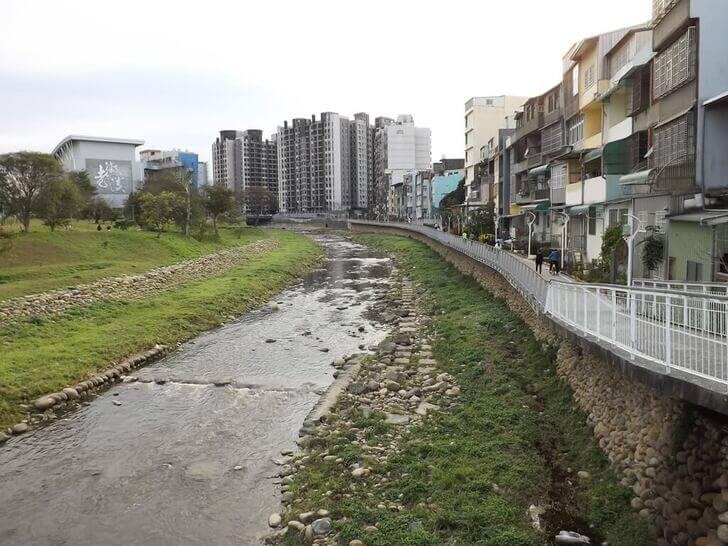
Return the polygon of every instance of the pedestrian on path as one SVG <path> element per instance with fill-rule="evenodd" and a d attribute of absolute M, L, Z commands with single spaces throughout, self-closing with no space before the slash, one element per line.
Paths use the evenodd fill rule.
<path fill-rule="evenodd" d="M 467 240 L 467 233 L 468 232 L 464 231 L 463 230 L 462 235 L 463 240 Z"/>
<path fill-rule="evenodd" d="M 558 275 L 560 271 L 560 254 L 559 250 L 555 249 L 551 251 L 549 258 L 550 262 L 550 272 Z"/>
<path fill-rule="evenodd" d="M 536 270 L 539 274 L 542 274 L 542 267 L 544 259 L 543 252 L 539 249 L 537 253 L 535 258 Z"/>

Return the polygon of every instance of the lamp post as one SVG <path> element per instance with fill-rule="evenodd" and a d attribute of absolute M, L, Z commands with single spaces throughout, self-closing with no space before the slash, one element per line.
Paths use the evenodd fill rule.
<path fill-rule="evenodd" d="M 528 211 L 527 213 L 530 219 L 528 222 L 528 258 L 530 259 L 532 256 L 531 247 L 532 235 L 533 225 L 536 220 L 536 215 L 532 211 Z"/>
<path fill-rule="evenodd" d="M 627 243 L 628 247 L 627 283 L 627 286 L 632 286 L 632 272 L 634 248 L 634 240 L 637 234 L 640 233 L 645 232 L 642 221 L 636 216 L 632 214 L 626 215 L 630 218 L 629 229 L 630 235 L 623 237 Z M 638 224 L 638 228 L 634 231 L 634 224 L 635 220 Z"/>
<path fill-rule="evenodd" d="M 565 248 L 567 233 L 567 229 L 570 218 L 568 214 L 560 210 L 559 213 L 564 218 L 564 222 L 562 226 L 562 239 L 561 244 L 560 269 L 563 270 L 564 266 L 565 252 Z"/>
<path fill-rule="evenodd" d="M 498 241 L 498 231 L 499 227 L 500 215 L 498 212 L 495 212 L 494 217 L 494 234 L 495 238 L 494 240 L 494 244 L 497 245 Z"/>

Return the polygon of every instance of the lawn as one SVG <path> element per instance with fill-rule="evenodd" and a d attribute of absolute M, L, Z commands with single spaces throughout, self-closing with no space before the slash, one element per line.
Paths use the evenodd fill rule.
<path fill-rule="evenodd" d="M 381 414 L 364 418 L 357 408 L 341 402 L 333 417 L 365 431 L 369 445 L 387 444 L 397 437 L 400 450 L 384 462 L 372 460 L 361 446 L 350 442 L 355 436 L 349 427 L 313 441 L 313 455 L 291 485 L 294 498 L 301 499 L 296 511 L 324 508 L 333 512 L 342 545 L 356 538 L 369 545 L 447 545 L 532 546 L 551 542 L 560 529 L 578 531 L 619 546 L 643 546 L 651 543 L 644 522 L 630 510 L 630 491 L 621 486 L 595 441 L 567 386 L 555 375 L 554 349 L 541 347 L 526 325 L 501 301 L 493 298 L 469 277 L 464 276 L 425 245 L 409 238 L 379 235 L 359 235 L 359 241 L 394 254 L 405 273 L 424 289 L 418 303 L 432 318 L 433 352 L 444 371 L 451 373 L 462 387 L 461 405 L 431 417 L 404 435 L 383 422 Z M 364 460 L 376 476 L 388 476 L 386 483 L 360 481 L 353 492 L 351 476 L 340 465 L 316 455 L 323 452 L 343 458 L 346 464 Z M 541 516 L 543 533 L 535 531 L 527 514 L 530 505 L 552 508 Z M 404 511 L 378 508 L 379 504 L 400 503 Z M 377 524 L 378 532 L 368 535 L 363 528 Z M 579 471 L 588 472 L 587 478 L 576 476 Z"/>
<path fill-rule="evenodd" d="M 266 254 L 258 255 L 222 275 L 195 282 L 135 302 L 106 302 L 85 308 L 77 308 L 55 320 L 41 320 L 0 328 L 0 429 L 16 422 L 24 416 L 18 404 L 29 402 L 40 396 L 77 382 L 114 361 L 157 344 L 173 344 L 217 325 L 228 315 L 241 313 L 267 300 L 310 267 L 322 255 L 319 247 L 309 238 L 284 230 L 251 230 L 255 237 L 274 238 L 281 242 L 279 246 Z"/>
<path fill-rule="evenodd" d="M 87 221 L 77 221 L 68 229 L 59 229 L 53 232 L 38 222 L 33 222 L 30 234 L 17 233 L 11 239 L 3 239 L 10 245 L 6 250 L 0 244 L 0 300 L 93 281 L 104 277 L 143 271 L 215 251 L 225 247 L 247 243 L 265 236 L 262 229 L 247 227 L 237 230 L 221 228 L 219 240 L 208 235 L 201 241 L 185 237 L 178 231 L 165 232 L 159 239 L 155 233 L 131 229 L 125 231 L 118 229 L 97 231 L 95 223 Z"/>

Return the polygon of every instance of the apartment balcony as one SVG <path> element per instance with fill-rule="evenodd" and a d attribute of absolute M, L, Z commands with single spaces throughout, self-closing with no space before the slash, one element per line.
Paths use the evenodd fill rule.
<path fill-rule="evenodd" d="M 547 127 L 558 121 L 563 117 L 564 113 L 561 107 L 560 107 L 549 113 L 543 113 L 543 127 Z"/>
<path fill-rule="evenodd" d="M 607 187 L 606 179 L 602 176 L 597 176 L 584 181 L 584 204 L 592 204 L 603 203 L 606 199 L 606 185 Z"/>
<path fill-rule="evenodd" d="M 588 107 L 606 93 L 609 88 L 610 83 L 609 80 L 603 79 L 598 80 L 581 94 L 579 101 L 579 105 L 580 109 L 584 109 Z"/>
<path fill-rule="evenodd" d="M 633 121 L 632 117 L 628 117 L 620 122 L 605 130 L 604 139 L 604 143 L 612 142 L 628 138 L 633 134 Z"/>
<path fill-rule="evenodd" d="M 515 174 L 525 171 L 529 168 L 528 159 L 523 159 L 525 160 L 515 163 L 513 166 L 512 172 Z"/>
<path fill-rule="evenodd" d="M 565 204 L 567 207 L 581 205 L 582 203 L 582 182 L 577 182 L 568 184 L 565 189 Z"/>
<path fill-rule="evenodd" d="M 529 154 L 529 156 L 526 160 L 528 168 L 530 169 L 538 166 L 542 164 L 543 162 L 542 154 L 539 152 L 537 153 Z"/>
<path fill-rule="evenodd" d="M 544 126 L 544 116 L 543 112 L 536 112 L 534 116 L 530 120 L 526 121 L 524 116 L 522 126 L 517 128 L 515 132 L 515 139 L 517 140 L 538 130 Z"/>
<path fill-rule="evenodd" d="M 677 31 L 686 26 L 690 18 L 690 0 L 653 0 L 653 51 L 660 51 L 669 43 Z"/>
<path fill-rule="evenodd" d="M 583 148 L 588 150 L 589 149 L 594 149 L 599 148 L 602 144 L 602 134 L 603 133 L 599 132 L 591 136 L 584 138 L 583 143 Z"/>
<path fill-rule="evenodd" d="M 565 186 L 560 188 L 552 188 L 550 191 L 550 200 L 552 205 L 564 204 L 566 199 L 566 190 Z"/>

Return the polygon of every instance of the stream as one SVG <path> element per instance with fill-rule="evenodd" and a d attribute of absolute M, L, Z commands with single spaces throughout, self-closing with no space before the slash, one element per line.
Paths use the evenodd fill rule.
<path fill-rule="evenodd" d="M 0 545 L 23 545 L 254 545 L 268 532 L 267 517 L 280 509 L 278 490 L 273 479 L 282 450 L 293 449 L 303 420 L 334 377 L 331 361 L 382 341 L 386 331 L 369 304 L 388 289 L 392 266 L 389 260 L 336 234 L 313 234 L 327 255 L 320 268 L 264 306 L 189 341 L 164 358 L 132 373 L 137 382 L 119 383 L 50 424 L 7 442 L 0 450 Z"/>

